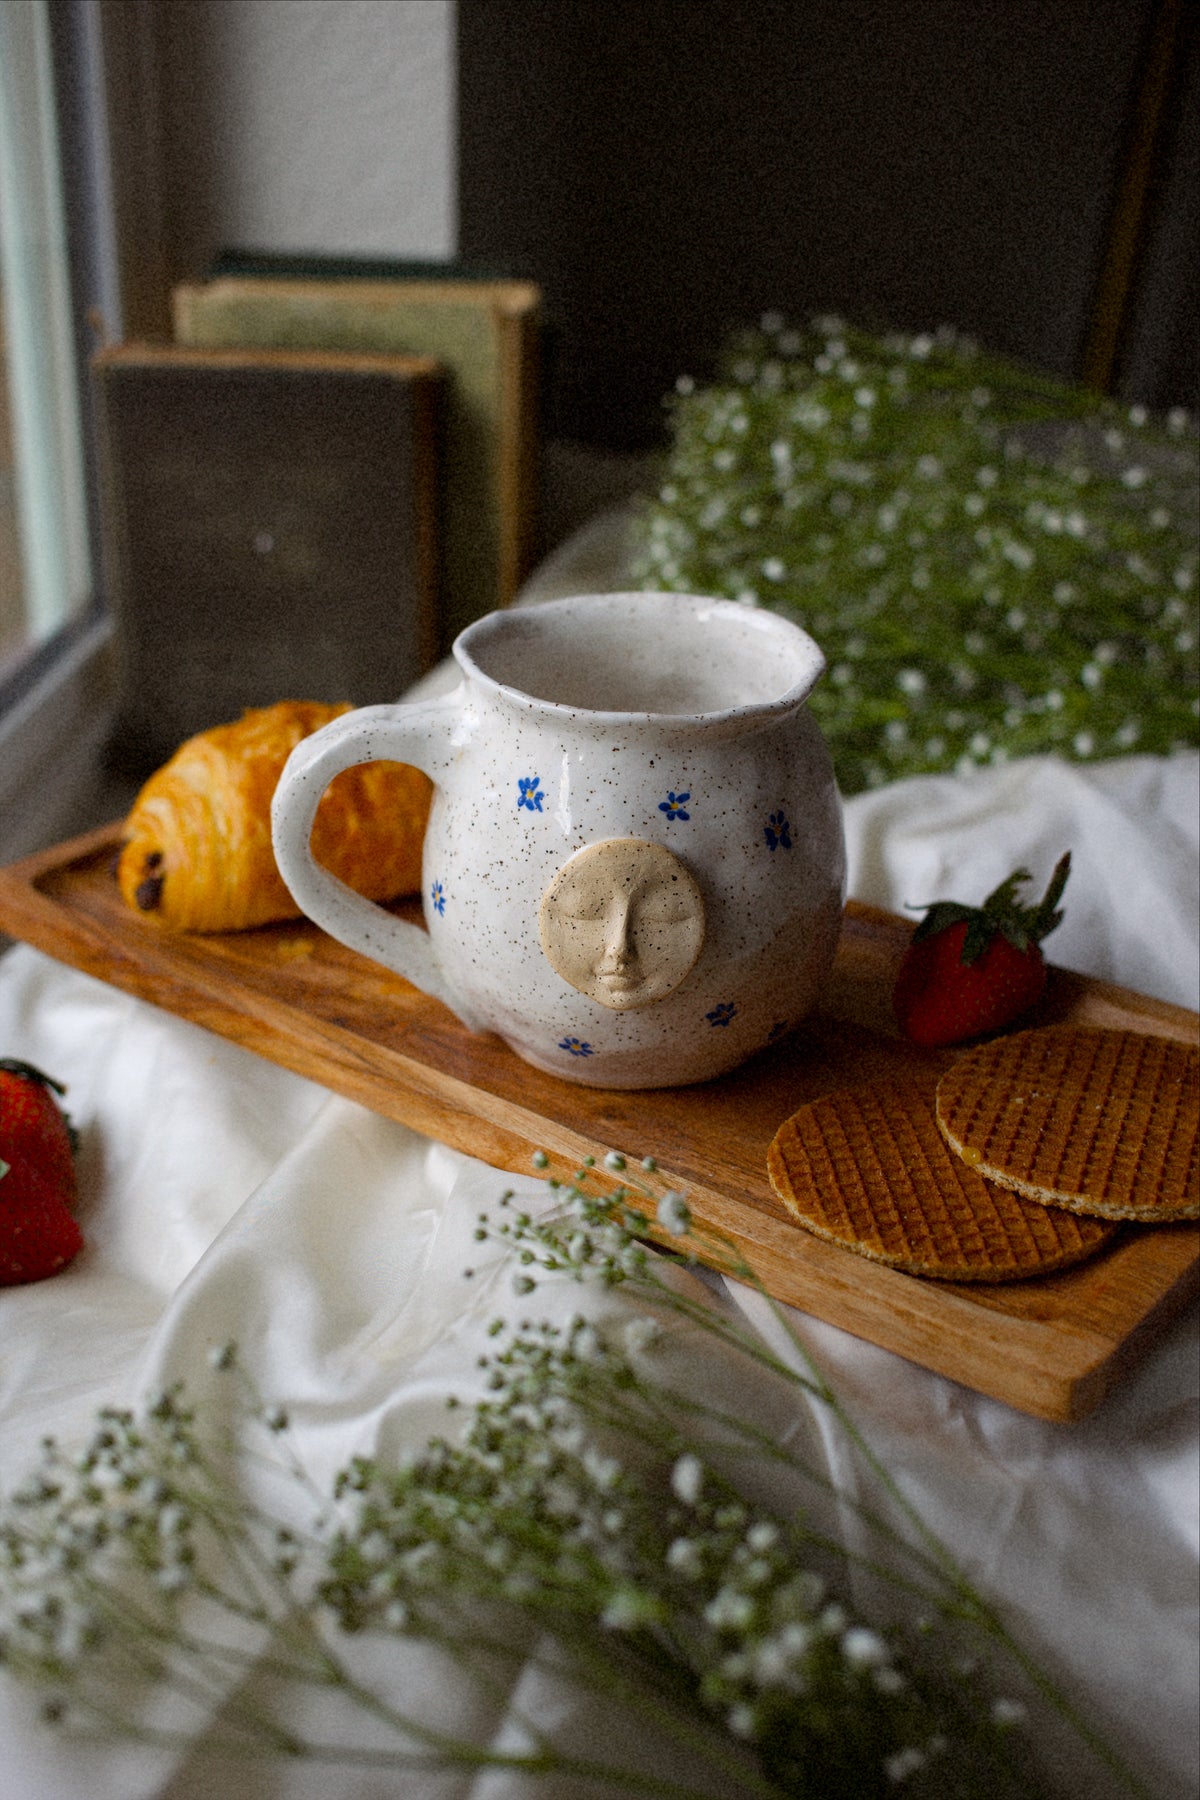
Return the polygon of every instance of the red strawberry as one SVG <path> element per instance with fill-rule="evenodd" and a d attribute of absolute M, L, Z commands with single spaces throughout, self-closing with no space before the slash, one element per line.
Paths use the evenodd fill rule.
<path fill-rule="evenodd" d="M 1027 869 L 1015 870 L 978 908 L 951 901 L 936 902 L 926 910 L 901 963 L 893 998 L 895 1016 L 904 1035 L 923 1048 L 947 1045 L 999 1029 L 1027 1010 L 1039 997 L 1046 983 L 1046 967 L 1039 944 L 1061 921 L 1063 914 L 1057 909 L 1071 868 L 1069 851 L 1057 863 L 1043 899 L 1034 908 L 1019 904 L 1016 890 L 1031 878 Z"/>
<path fill-rule="evenodd" d="M 67 1264 L 82 1246 L 82 1235 L 69 1209 L 77 1197 L 73 1129 L 53 1096 L 63 1092 L 61 1085 L 30 1064 L 0 1059 L 0 1285 L 40 1280 Z"/>
<path fill-rule="evenodd" d="M 29 1158 L 57 1186 L 66 1204 L 73 1205 L 76 1198 L 75 1154 L 77 1146 L 76 1134 L 70 1120 L 53 1096 L 65 1094 L 63 1085 L 28 1062 L 0 1058 L 0 1158 L 10 1160 L 15 1155 Z"/>
<path fill-rule="evenodd" d="M 38 1281 L 57 1272 L 68 1264 L 84 1245 L 79 1226 L 51 1181 L 26 1159 L 15 1158 L 7 1164 L 0 1162 L 0 1277 L 0 1286 Z"/>

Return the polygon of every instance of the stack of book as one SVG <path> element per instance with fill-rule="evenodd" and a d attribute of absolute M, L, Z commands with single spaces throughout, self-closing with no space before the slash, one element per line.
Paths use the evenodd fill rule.
<path fill-rule="evenodd" d="M 115 620 L 119 676 L 118 759 L 131 767 L 160 761 L 185 735 L 259 704 L 290 696 L 367 704 L 395 698 L 430 666 L 468 622 L 512 600 L 530 565 L 535 523 L 540 294 L 531 283 L 424 266 L 230 253 L 204 279 L 174 289 L 172 344 L 127 344 L 101 350 L 93 361 L 108 591 Z"/>

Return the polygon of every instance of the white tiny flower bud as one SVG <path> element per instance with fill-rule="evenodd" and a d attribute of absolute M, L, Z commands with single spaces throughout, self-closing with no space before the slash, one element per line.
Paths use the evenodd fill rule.
<path fill-rule="evenodd" d="M 721 1588 L 704 1609 L 704 1619 L 715 1629 L 744 1630 L 750 1623 L 754 1615 L 754 1603 L 749 1596 L 734 1589 Z"/>
<path fill-rule="evenodd" d="M 694 1507 L 699 1499 L 703 1487 L 704 1477 L 703 1466 L 694 1454 L 685 1453 L 676 1460 L 671 1475 L 671 1486 L 677 1498 L 685 1505 Z"/>
<path fill-rule="evenodd" d="M 852 1667 L 865 1669 L 881 1667 L 889 1661 L 889 1651 L 886 1643 L 879 1634 L 865 1627 L 852 1627 L 843 1637 L 841 1647 L 842 1656 Z"/>
<path fill-rule="evenodd" d="M 683 1538 L 676 1538 L 668 1547 L 666 1554 L 667 1565 L 674 1572 L 690 1579 L 697 1578 L 703 1571 L 703 1557 L 699 1546 L 694 1540 Z"/>
<path fill-rule="evenodd" d="M 908 1746 L 888 1756 L 884 1762 L 884 1771 L 889 1782 L 898 1785 L 920 1770 L 926 1763 L 926 1753 L 916 1746 Z"/>
<path fill-rule="evenodd" d="M 691 1222 L 690 1210 L 682 1194 L 674 1190 L 669 1190 L 659 1201 L 657 1207 L 657 1219 L 660 1226 L 673 1235 L 686 1235 L 690 1228 Z"/>

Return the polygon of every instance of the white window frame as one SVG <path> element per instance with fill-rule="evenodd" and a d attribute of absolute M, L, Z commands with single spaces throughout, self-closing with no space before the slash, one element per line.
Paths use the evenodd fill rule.
<path fill-rule="evenodd" d="M 89 591 L 74 620 L 36 649 L 0 690 L 0 862 L 9 862 L 103 820 L 124 795 L 103 771 L 114 697 L 111 623 L 104 606 L 87 361 L 97 331 L 112 339 L 159 323 L 146 308 L 163 291 L 161 214 L 153 71 L 153 0 L 55 0 L 1 0 L 6 11 L 21 12 L 20 27 L 37 35 L 58 106 L 57 144 L 41 144 L 44 173 L 64 147 L 72 181 L 62 189 L 70 254 L 69 315 L 74 322 L 77 412 L 70 425 L 81 461 L 87 547 L 73 546 L 72 555 L 89 559 Z"/>
<path fill-rule="evenodd" d="M 14 445 L 14 498 L 23 570 L 23 610 L 32 645 L 40 644 L 87 608 L 94 589 L 86 491 L 85 450 L 74 339 L 74 300 L 70 270 L 51 23 L 47 0 L 16 0 L 0 9 L 0 263 L 3 267 L 9 394 Z"/>

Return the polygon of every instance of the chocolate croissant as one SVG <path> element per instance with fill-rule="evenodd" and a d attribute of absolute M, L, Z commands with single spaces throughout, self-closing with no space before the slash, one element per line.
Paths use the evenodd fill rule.
<path fill-rule="evenodd" d="M 232 931 L 301 915 L 275 864 L 271 834 L 270 803 L 287 757 L 301 739 L 352 708 L 347 705 L 288 701 L 246 712 L 240 720 L 210 729 L 186 741 L 144 785 L 128 818 L 116 874 L 122 895 L 130 906 L 167 928 L 197 932 Z M 432 787 L 424 773 L 400 762 L 376 762 L 337 774 L 318 806 L 311 840 L 315 859 L 358 892 L 375 901 L 397 898 L 420 888 L 422 846 Z"/>

